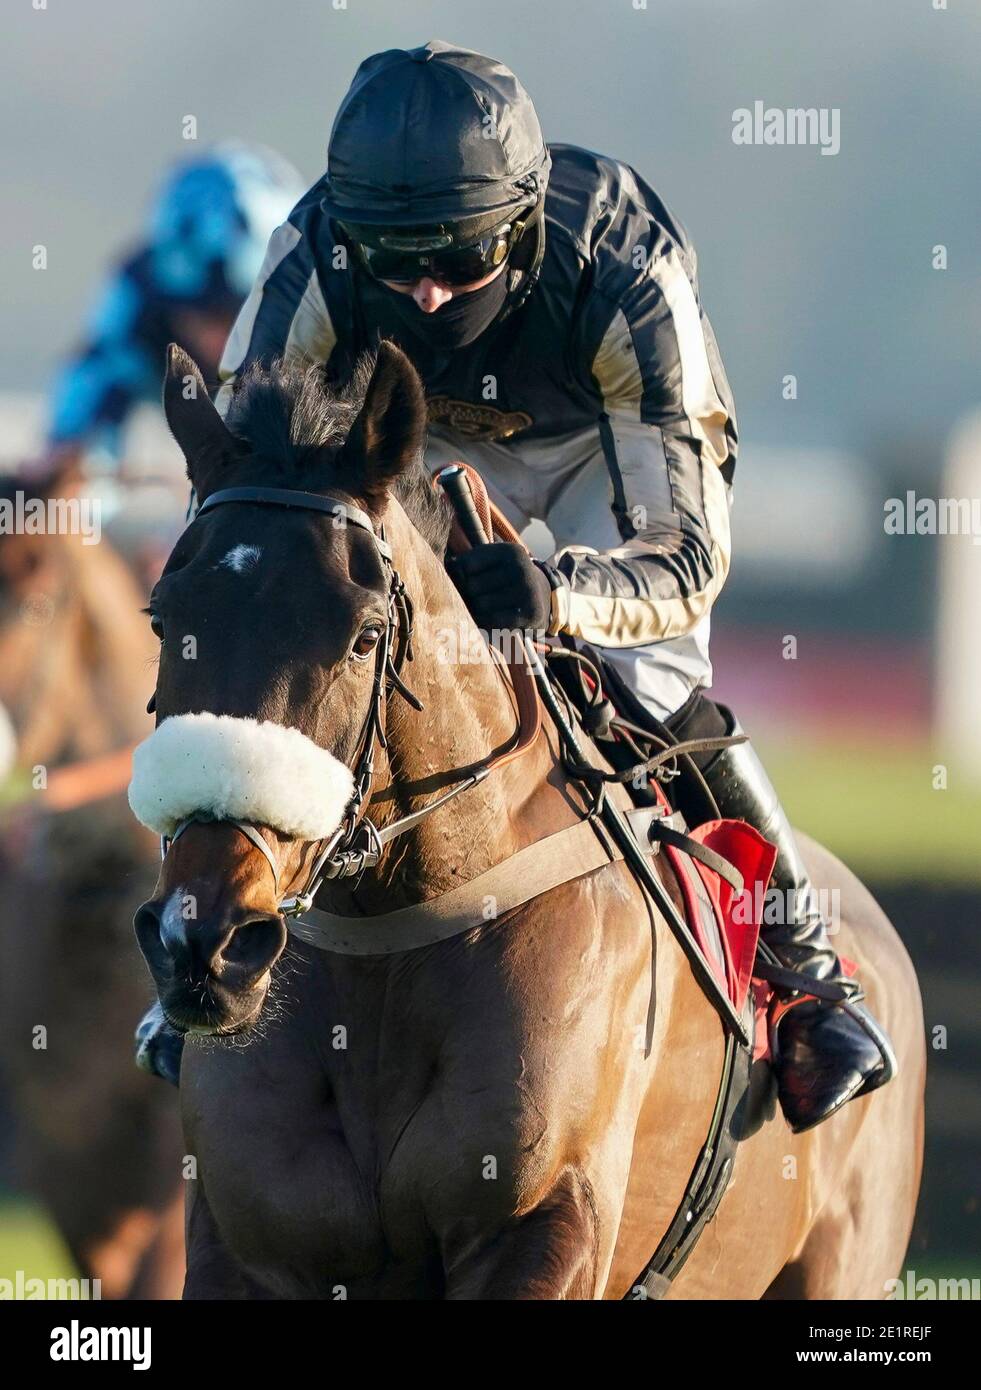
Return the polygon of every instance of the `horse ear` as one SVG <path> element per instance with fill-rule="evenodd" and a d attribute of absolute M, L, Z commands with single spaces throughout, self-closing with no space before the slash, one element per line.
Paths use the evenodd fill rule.
<path fill-rule="evenodd" d="M 351 428 L 341 453 L 341 462 L 353 478 L 352 489 L 371 503 L 381 505 L 390 486 L 401 473 L 420 458 L 425 444 L 427 413 L 424 390 L 418 374 L 406 355 L 393 343 L 386 340 L 380 344 L 362 408 Z"/>
<path fill-rule="evenodd" d="M 187 462 L 187 473 L 200 502 L 213 489 L 215 473 L 232 459 L 237 452 L 235 442 L 209 397 L 203 377 L 197 365 L 187 352 L 177 344 L 171 343 L 168 348 L 163 397 L 164 410 L 168 425 Z"/>

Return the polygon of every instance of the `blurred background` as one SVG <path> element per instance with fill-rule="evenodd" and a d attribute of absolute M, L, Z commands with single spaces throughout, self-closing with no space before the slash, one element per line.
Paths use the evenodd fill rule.
<path fill-rule="evenodd" d="M 699 254 L 700 286 L 734 390 L 740 429 L 732 574 L 715 612 L 716 695 L 739 709 L 797 823 L 841 855 L 870 885 L 901 931 L 920 973 L 930 1034 L 927 1156 L 922 1200 L 908 1263 L 918 1274 L 979 1275 L 981 895 L 981 723 L 978 719 L 981 551 L 975 535 L 887 534 L 884 507 L 894 497 L 981 499 L 981 237 L 977 134 L 981 126 L 981 12 L 957 0 L 826 0 L 819 8 L 799 0 L 591 0 L 521 3 L 265 0 L 91 0 L 83 7 L 25 2 L 6 14 L 0 86 L 4 215 L 0 222 L 0 466 L 12 467 L 41 447 L 48 392 L 61 361 L 77 342 L 110 264 L 141 236 L 150 196 L 168 165 L 195 149 L 183 136 L 192 115 L 200 147 L 232 136 L 273 146 L 311 183 L 322 173 L 332 115 L 360 60 L 372 51 L 442 38 L 501 57 L 534 97 L 547 138 L 586 145 L 634 164 L 687 225 Z M 763 106 L 832 108 L 840 111 L 840 149 L 733 144 L 733 112 Z M 16 1268 L 63 1270 L 71 1263 L 49 1219 L 10 1185 L 9 1168 L 0 1216 L 0 1279 Z M 143 408 L 130 426 L 123 457 L 134 476 L 177 477 L 180 466 L 152 407 Z M 46 268 L 33 267 L 37 246 L 46 248 Z"/>

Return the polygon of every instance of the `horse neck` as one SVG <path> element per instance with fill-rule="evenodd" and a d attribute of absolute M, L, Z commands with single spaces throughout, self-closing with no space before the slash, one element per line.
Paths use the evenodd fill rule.
<path fill-rule="evenodd" d="M 84 545 L 78 537 L 60 537 L 59 572 L 64 600 L 56 606 L 54 628 L 43 630 L 37 661 L 47 661 L 46 648 L 57 643 L 57 655 L 50 662 L 48 680 L 40 672 L 37 708 L 28 714 L 34 725 L 32 762 L 56 763 L 68 757 L 95 757 L 142 737 L 151 724 L 145 710 L 147 691 L 152 682 L 147 669 L 155 653 L 155 643 L 140 612 L 141 595 L 127 567 L 104 540 L 97 545 Z"/>
<path fill-rule="evenodd" d="M 370 813 L 380 826 L 421 807 L 455 785 L 454 772 L 481 762 L 514 739 L 517 716 L 511 687 L 499 665 L 489 659 L 472 659 L 483 650 L 483 641 L 443 566 L 395 502 L 384 520 L 399 572 L 414 603 L 413 660 L 403 668 L 403 679 L 425 708 L 418 713 L 395 693 L 388 695 L 385 718 L 388 749 L 378 760 Z M 550 830 L 571 819 L 566 800 L 547 779 L 557 760 L 549 741 L 542 736 L 527 751 L 424 818 L 418 825 L 393 841 L 376 870 L 366 875 L 353 893 L 339 885 L 329 895 L 340 909 L 354 897 L 362 909 L 374 912 L 432 896 L 491 867 Z M 458 651 L 471 656 L 469 660 L 453 660 Z"/>

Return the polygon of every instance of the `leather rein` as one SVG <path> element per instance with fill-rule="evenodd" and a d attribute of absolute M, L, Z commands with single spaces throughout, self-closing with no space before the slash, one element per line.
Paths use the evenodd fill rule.
<path fill-rule="evenodd" d="M 401 678 L 405 663 L 412 660 L 413 604 L 395 567 L 383 527 L 376 530 L 369 514 L 338 496 L 266 486 L 245 486 L 216 490 L 201 503 L 192 524 L 219 505 L 254 504 L 317 512 L 333 517 L 335 525 L 353 525 L 370 534 L 388 577 L 388 620 L 376 653 L 371 699 L 359 741 L 359 753 L 353 769 L 354 791 L 341 826 L 320 844 L 303 889 L 279 902 L 279 911 L 292 920 L 309 911 L 320 888 L 328 880 L 357 877 L 378 862 L 387 844 L 530 748 L 541 730 L 541 710 L 532 676 L 525 665 L 509 665 L 518 711 L 518 727 L 506 746 L 458 775 L 447 775 L 456 785 L 420 808 L 379 829 L 364 810 L 371 797 L 376 750 L 388 748 L 383 715 L 386 698 L 394 692 L 420 713 L 424 705 Z M 268 843 L 254 824 L 233 818 L 222 818 L 221 823 L 234 826 L 265 856 L 278 886 L 279 869 Z M 161 859 L 191 824 L 212 821 L 210 817 L 194 814 L 178 824 L 172 836 L 161 838 Z"/>

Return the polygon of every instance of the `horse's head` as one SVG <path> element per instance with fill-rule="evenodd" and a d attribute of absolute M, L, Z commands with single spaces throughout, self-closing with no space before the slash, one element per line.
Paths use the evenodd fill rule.
<path fill-rule="evenodd" d="M 136 933 L 169 1018 L 181 1028 L 208 1033 L 241 1032 L 257 1020 L 287 935 L 279 904 L 306 887 L 317 858 L 348 822 L 357 801 L 352 770 L 359 767 L 399 634 L 397 588 L 382 530 L 392 505 L 389 490 L 421 492 L 426 410 L 421 382 L 405 356 L 384 343 L 373 365 L 365 365 L 342 394 L 328 395 L 320 368 L 254 368 L 238 383 L 225 423 L 212 406 L 196 365 L 178 348 L 170 351 L 165 391 L 167 421 L 186 458 L 201 509 L 176 546 L 149 601 L 150 621 L 161 642 L 156 700 L 157 730 L 136 753 L 131 803 L 142 821 L 172 839 L 155 893 L 136 915 Z M 259 490 L 246 500 L 228 489 Z M 306 497 L 293 506 L 283 490 Z"/>

